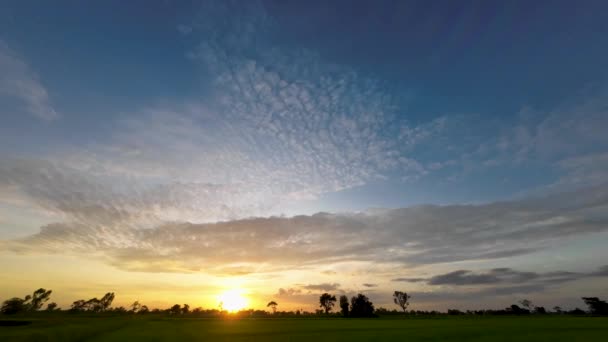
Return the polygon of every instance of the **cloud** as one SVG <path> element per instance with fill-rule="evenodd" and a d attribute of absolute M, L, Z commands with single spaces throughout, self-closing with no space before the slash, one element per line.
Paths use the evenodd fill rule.
<path fill-rule="evenodd" d="M 131 270 L 191 272 L 203 271 L 218 274 L 255 273 L 320 266 L 342 261 L 355 261 L 412 266 L 470 260 L 496 259 L 533 253 L 582 235 L 604 232 L 608 229 L 605 213 L 608 202 L 608 185 L 539 198 L 475 205 L 423 206 L 356 213 L 322 213 L 289 217 L 257 217 L 213 223 L 169 222 L 171 207 L 177 195 L 161 191 L 149 196 L 144 192 L 136 198 L 108 193 L 106 189 L 83 181 L 77 177 L 58 177 L 53 188 L 30 187 L 26 192 L 46 208 L 61 212 L 65 220 L 42 227 L 40 233 L 16 240 L 4 241 L 3 249 L 24 253 L 73 253 L 99 257 L 120 268 Z M 490 283 L 497 280 L 526 278 L 533 275 L 505 269 L 497 269 L 487 274 L 474 274 L 463 271 L 434 279 L 434 283 L 457 281 L 464 283 Z M 31 177 L 53 177 L 52 167 L 43 176 L 14 170 L 24 175 L 23 183 Z M 76 185 L 80 192 L 74 194 L 68 189 Z M 8 177 L 0 172 L 0 182 Z M 340 237 L 341 244 L 335 244 L 335 237 Z M 0 168 L 10 174 L 10 169 Z"/>
<path fill-rule="evenodd" d="M 185 35 L 187 35 L 191 33 L 193 29 L 191 26 L 181 24 L 177 26 L 177 30 L 182 34 Z"/>
<path fill-rule="evenodd" d="M 0 98 L 15 99 L 19 101 L 24 107 L 25 111 L 31 115 L 44 120 L 53 120 L 59 118 L 58 114 L 51 105 L 48 93 L 46 89 L 41 83 L 38 76 L 19 55 L 8 46 L 4 41 L 0 40 Z M 10 109 L 3 106 L 5 111 Z"/>
<path fill-rule="evenodd" d="M 301 286 L 302 289 L 313 291 L 335 291 L 339 289 L 340 288 L 340 284 L 336 283 L 323 283 L 319 284 L 310 284 Z"/>
<path fill-rule="evenodd" d="M 1 159 L 0 181 L 10 185 L 11 194 L 0 194 L 4 198 L 19 196 L 31 205 L 89 226 L 96 226 L 105 219 L 132 228 L 148 228 L 174 222 L 205 223 L 277 215 L 293 209 L 293 202 L 315 199 L 324 194 L 360 186 L 396 174 L 405 179 L 414 179 L 429 173 L 424 164 L 410 156 L 410 151 L 439 133 L 444 125 L 441 118 L 413 125 L 396 116 L 395 98 L 381 81 L 359 73 L 351 67 L 331 64 L 309 50 L 285 50 L 270 43 L 264 38 L 272 32 L 273 24 L 260 5 L 233 6 L 221 3 L 204 5 L 203 17 L 185 25 L 192 29 L 193 41 L 199 37 L 201 42 L 191 58 L 208 72 L 210 94 L 181 104 L 169 104 L 144 107 L 108 123 L 107 140 L 47 149 L 43 159 Z"/>
<path fill-rule="evenodd" d="M 597 272 L 581 273 L 565 271 L 557 271 L 545 273 L 529 272 L 516 271 L 510 268 L 498 268 L 492 269 L 486 272 L 477 272 L 469 270 L 458 270 L 443 274 L 433 276 L 429 278 L 396 278 L 392 281 L 403 282 L 424 282 L 430 285 L 446 285 L 457 286 L 480 285 L 493 285 L 516 284 L 533 283 L 534 286 L 539 286 L 562 283 L 592 277 L 601 277 L 608 276 L 608 265 L 601 267 Z M 497 287 L 490 291 L 501 291 Z M 508 291 L 509 286 L 503 291 Z"/>
<path fill-rule="evenodd" d="M 299 295 L 303 292 L 302 291 L 301 289 L 293 288 L 289 288 L 285 289 L 280 287 L 277 293 L 277 296 L 281 297 L 290 296 Z"/>

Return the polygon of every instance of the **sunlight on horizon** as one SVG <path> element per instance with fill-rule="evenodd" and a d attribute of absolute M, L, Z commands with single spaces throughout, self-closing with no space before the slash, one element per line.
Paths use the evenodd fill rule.
<path fill-rule="evenodd" d="M 231 312 L 235 312 L 243 309 L 247 307 L 248 303 L 248 299 L 243 295 L 243 290 L 237 289 L 232 289 L 224 292 L 217 297 L 220 303 L 221 308 L 227 311 Z"/>

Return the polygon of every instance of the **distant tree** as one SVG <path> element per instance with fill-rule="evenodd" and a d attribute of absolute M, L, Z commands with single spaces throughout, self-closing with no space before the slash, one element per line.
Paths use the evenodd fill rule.
<path fill-rule="evenodd" d="M 0 307 L 0 312 L 3 314 L 11 315 L 12 314 L 16 314 L 27 310 L 27 307 L 26 300 L 25 300 L 21 298 L 15 297 L 4 301 L 1 308 Z"/>
<path fill-rule="evenodd" d="M 519 302 L 524 308 L 525 308 L 530 311 L 534 309 L 534 305 L 531 300 L 525 299 L 524 299 Z"/>
<path fill-rule="evenodd" d="M 568 314 L 575 315 L 585 315 L 586 313 L 586 312 L 579 308 L 575 308 L 575 309 L 568 312 Z"/>
<path fill-rule="evenodd" d="M 530 310 L 526 309 L 524 309 L 515 304 L 512 305 L 506 309 L 507 313 L 518 315 L 530 314 Z"/>
<path fill-rule="evenodd" d="M 332 309 L 335 304 L 337 298 L 333 295 L 328 294 L 330 293 L 324 293 L 320 296 L 319 300 L 320 306 L 324 309 L 326 314 L 328 314 Z"/>
<path fill-rule="evenodd" d="M 462 315 L 465 314 L 461 311 L 457 309 L 448 309 L 447 311 L 448 315 Z"/>
<path fill-rule="evenodd" d="M 52 311 L 56 310 L 57 306 L 57 303 L 53 302 L 52 302 L 48 304 L 47 303 L 46 311 L 52 312 Z"/>
<path fill-rule="evenodd" d="M 106 311 L 111 305 L 115 297 L 115 294 L 112 292 L 108 292 L 99 300 L 99 304 L 101 309 L 100 311 Z"/>
<path fill-rule="evenodd" d="M 546 309 L 542 306 L 535 306 L 534 311 L 535 314 L 545 314 L 547 313 Z"/>
<path fill-rule="evenodd" d="M 175 304 L 169 309 L 169 313 L 172 314 L 181 314 L 182 310 L 181 311 L 181 306 L 179 304 Z"/>
<path fill-rule="evenodd" d="M 113 309 L 108 309 L 108 311 L 110 311 L 118 313 L 125 314 L 129 312 L 125 307 L 121 306 Z"/>
<path fill-rule="evenodd" d="M 46 290 L 43 288 L 39 288 L 41 289 L 36 290 L 31 297 L 29 305 L 29 310 L 32 311 L 36 311 L 40 309 L 46 301 L 48 301 L 52 292 L 52 290 Z"/>
<path fill-rule="evenodd" d="M 598 297 L 582 297 L 583 300 L 588 307 L 591 314 L 596 315 L 608 315 L 608 303 L 599 299 Z"/>
<path fill-rule="evenodd" d="M 341 295 L 339 299 L 339 303 L 341 310 L 342 314 L 344 317 L 348 317 L 349 313 L 349 304 L 348 297 L 344 295 Z"/>
<path fill-rule="evenodd" d="M 374 317 L 374 307 L 372 302 L 366 296 L 362 294 L 358 294 L 357 296 L 351 298 L 351 302 L 350 317 Z"/>
<path fill-rule="evenodd" d="M 145 305 L 142 305 L 138 311 L 137 313 L 141 314 L 145 314 L 150 312 L 149 308 Z"/>
<path fill-rule="evenodd" d="M 139 301 L 135 301 L 134 303 L 130 305 L 130 312 L 137 313 L 141 308 L 141 303 L 140 305 Z"/>
<path fill-rule="evenodd" d="M 77 312 L 85 311 L 87 309 L 86 304 L 87 303 L 86 301 L 81 299 L 82 300 L 77 300 L 72 303 L 70 311 Z"/>
<path fill-rule="evenodd" d="M 394 303 L 400 307 L 404 313 L 404 315 L 409 304 L 409 300 L 411 297 L 406 292 L 398 291 L 394 291 L 393 295 L 393 299 Z"/>
<path fill-rule="evenodd" d="M 85 302 L 85 306 L 84 307 L 85 311 L 89 311 L 97 313 L 97 312 L 101 312 L 103 309 L 101 303 L 101 301 L 97 298 L 96 297 L 90 299 Z"/>
<path fill-rule="evenodd" d="M 553 309 L 555 313 L 560 314 L 562 313 L 562 308 L 559 306 L 555 306 Z"/>
<path fill-rule="evenodd" d="M 278 305 L 279 304 L 274 301 L 270 301 L 267 305 L 268 308 L 269 306 L 272 310 L 274 315 L 275 313 L 276 315 L 276 309 Z"/>
<path fill-rule="evenodd" d="M 16 297 L 6 300 L 3 304 L 2 309 L 0 309 L 1 312 L 9 314 L 17 313 L 27 311 L 36 311 L 42 308 L 44 303 L 49 300 L 52 290 L 46 290 L 41 288 L 33 292 L 33 295 L 26 295 L 23 299 Z"/>
<path fill-rule="evenodd" d="M 182 314 L 188 314 L 190 312 L 189 308 L 191 307 L 187 304 L 183 304 L 181 311 L 182 311 Z"/>

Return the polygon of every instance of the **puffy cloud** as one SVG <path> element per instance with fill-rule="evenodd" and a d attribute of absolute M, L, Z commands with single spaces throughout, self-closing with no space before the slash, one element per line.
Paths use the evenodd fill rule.
<path fill-rule="evenodd" d="M 23 106 L 26 112 L 31 115 L 44 120 L 51 120 L 59 118 L 58 114 L 51 105 L 48 93 L 46 89 L 40 81 L 38 76 L 21 57 L 4 42 L 0 39 L 0 98 L 17 99 Z M 2 111 L 9 110 L 3 105 Z"/>

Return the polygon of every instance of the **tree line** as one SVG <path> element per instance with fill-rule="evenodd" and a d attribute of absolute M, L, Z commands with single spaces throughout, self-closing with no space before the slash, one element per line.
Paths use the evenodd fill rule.
<path fill-rule="evenodd" d="M 433 311 L 407 310 L 411 296 L 402 291 L 394 291 L 392 298 L 394 303 L 399 309 L 376 308 L 368 297 L 360 293 L 350 298 L 343 294 L 338 298 L 334 295 L 327 293 L 321 294 L 319 298 L 319 309 L 313 313 L 302 310 L 288 311 L 277 311 L 278 303 L 272 299 L 266 306 L 271 309 L 272 313 L 262 310 L 245 309 L 238 312 L 233 316 L 242 317 L 279 317 L 325 315 L 359 318 L 364 317 L 375 317 L 381 315 L 502 315 L 560 314 L 581 315 L 588 314 L 602 316 L 608 315 L 608 303 L 596 297 L 582 297 L 583 302 L 589 307 L 587 311 L 577 308 L 573 310 L 564 310 L 558 306 L 554 307 L 552 312 L 543 307 L 534 305 L 531 300 L 525 299 L 504 309 L 498 310 L 467 310 L 449 309 L 445 312 Z M 0 308 L 0 313 L 7 315 L 37 312 L 100 313 L 139 314 L 147 314 L 152 313 L 179 316 L 186 315 L 204 317 L 220 317 L 227 312 L 221 309 L 204 309 L 200 307 L 191 309 L 189 304 L 176 304 L 166 309 L 151 309 L 137 301 L 127 307 L 111 307 L 115 297 L 114 292 L 109 292 L 100 298 L 95 297 L 87 300 L 81 299 L 74 301 L 68 310 L 60 310 L 55 302 L 49 302 L 53 290 L 40 288 L 22 298 L 16 297 L 5 300 Z M 337 303 L 340 311 L 332 312 Z"/>

